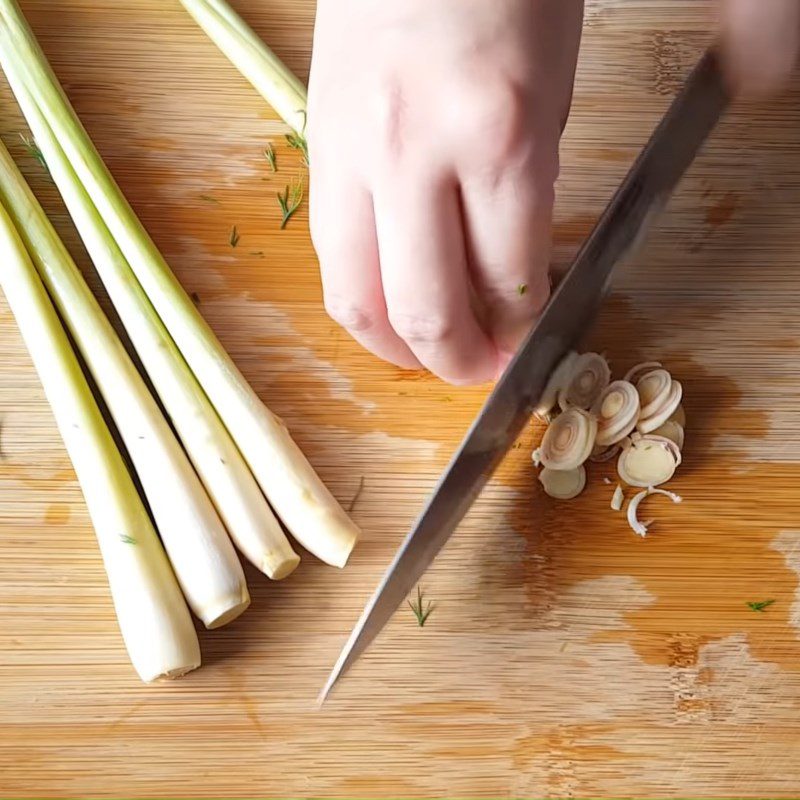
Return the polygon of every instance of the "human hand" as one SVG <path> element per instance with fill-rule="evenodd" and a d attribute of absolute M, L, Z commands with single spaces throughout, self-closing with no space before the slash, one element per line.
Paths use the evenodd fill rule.
<path fill-rule="evenodd" d="M 558 174 L 558 143 L 569 109 L 582 17 L 581 0 L 319 0 L 309 91 L 308 139 L 311 165 L 311 232 L 320 260 L 326 308 L 362 345 L 386 360 L 407 368 L 426 367 L 449 382 L 463 384 L 487 381 L 500 372 L 548 298 L 553 184 Z"/>
<path fill-rule="evenodd" d="M 796 62 L 800 43 L 800 0 L 720 0 L 721 24 L 724 56 L 728 73 L 735 90 L 748 95 L 764 95 L 779 89 L 790 73 Z"/>

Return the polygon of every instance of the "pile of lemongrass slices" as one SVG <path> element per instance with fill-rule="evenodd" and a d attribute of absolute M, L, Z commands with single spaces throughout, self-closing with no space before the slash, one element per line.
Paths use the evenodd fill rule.
<path fill-rule="evenodd" d="M 74 111 L 15 1 L 0 0 L 0 62 L 49 170 L 155 392 L 154 396 L 5 148 L 0 145 L 0 283 L 33 360 L 80 483 L 99 542 L 122 635 L 134 667 L 144 681 L 180 675 L 200 665 L 198 642 L 189 609 L 210 629 L 226 624 L 245 611 L 251 599 L 235 549 L 272 580 L 286 578 L 300 561 L 285 532 L 327 564 L 343 567 L 356 541 L 358 530 L 319 478 L 280 420 L 261 402 L 177 280 L 106 167 Z M 142 488 L 141 497 L 81 366 L 81 359 L 96 385 Z"/>
<path fill-rule="evenodd" d="M 610 367 L 604 356 L 593 352 L 581 354 L 570 352 L 554 371 L 535 413 L 548 424 L 539 447 L 533 453 L 533 462 L 542 468 L 538 478 L 545 492 L 554 499 L 567 500 L 577 497 L 586 486 L 586 461 L 604 462 L 616 459 L 617 472 L 622 484 L 642 490 L 631 498 L 627 511 L 629 524 L 638 535 L 645 536 L 649 524 L 638 521 L 637 512 L 641 501 L 651 494 L 665 495 L 680 503 L 678 495 L 657 488 L 670 480 L 681 462 L 686 420 L 682 404 L 682 385 L 658 362 L 643 363 L 633 368 L 620 380 L 612 380 Z M 617 484 L 611 502 L 611 508 L 618 511 L 623 508 L 625 496 L 623 485 Z"/>

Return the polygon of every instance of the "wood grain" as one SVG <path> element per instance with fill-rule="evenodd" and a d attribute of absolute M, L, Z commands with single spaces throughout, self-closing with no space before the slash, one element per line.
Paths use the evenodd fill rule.
<path fill-rule="evenodd" d="M 346 504 L 365 480 L 354 514 L 366 535 L 344 573 L 306 558 L 291 579 L 276 585 L 248 569 L 253 607 L 231 627 L 201 634 L 205 666 L 179 682 L 153 688 L 139 684 L 121 647 L 95 542 L 77 484 L 12 318 L 0 298 L 0 792 L 6 797 L 489 796 L 793 797 L 800 793 L 800 451 L 797 360 L 800 338 L 797 210 L 800 181 L 800 92 L 766 104 L 738 104 L 701 155 L 645 249 L 627 269 L 591 338 L 622 371 L 639 358 L 662 357 L 685 384 L 689 426 L 685 463 L 673 486 L 686 500 L 674 507 L 652 500 L 653 536 L 639 541 L 611 510 L 604 468 L 591 469 L 590 490 L 577 502 L 555 505 L 538 493 L 528 458 L 535 431 L 529 430 L 423 583 L 436 608 L 422 630 L 405 608 L 320 712 L 315 697 L 351 625 L 487 391 L 451 389 L 424 375 L 402 373 L 365 355 L 324 314 L 305 210 L 281 233 L 275 193 L 301 166 L 281 144 L 283 128 L 173 0 L 28 0 L 22 4 L 76 107 L 119 182 L 187 288 L 264 399 L 285 418 L 338 497 Z M 595 0 L 589 4 L 573 114 L 564 140 L 554 259 L 564 265 L 578 246 L 710 35 L 710 3 L 697 0 Z M 238 8 L 301 76 L 307 73 L 314 4 L 297 0 L 237 1 Z M 0 129 L 83 266 L 89 267 L 49 182 L 16 138 L 23 125 L 4 83 L 0 87 Z M 281 172 L 272 177 L 260 153 L 267 140 L 275 143 Z M 766 613 L 751 612 L 746 601 L 776 599 Z M 227 242 L 234 223 L 242 238 L 235 251 Z"/>

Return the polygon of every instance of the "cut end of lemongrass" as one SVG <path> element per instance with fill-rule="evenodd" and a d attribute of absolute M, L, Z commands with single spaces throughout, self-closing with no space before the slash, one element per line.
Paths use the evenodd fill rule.
<path fill-rule="evenodd" d="M 312 536 L 306 542 L 299 533 L 295 533 L 295 538 L 319 559 L 331 566 L 341 568 L 345 567 L 358 540 L 358 530 L 342 510 L 341 514 L 327 512 L 322 515 L 323 521 L 318 532 L 312 532 Z"/>
<path fill-rule="evenodd" d="M 260 566 L 261 571 L 272 580 L 281 580 L 287 577 L 296 569 L 300 562 L 300 556 L 295 553 L 288 555 L 282 552 L 280 553 L 270 553 L 265 555 Z"/>
<path fill-rule="evenodd" d="M 215 629 L 223 626 L 231 622 L 241 615 L 250 605 L 251 599 L 246 586 L 243 586 L 241 595 L 237 598 L 232 598 L 222 602 L 213 607 L 208 607 L 197 614 L 207 629 Z"/>
<path fill-rule="evenodd" d="M 178 668 L 172 669 L 150 677 L 140 676 L 145 683 L 164 682 L 177 679 L 200 667 L 201 663 L 199 658 L 196 663 Z"/>

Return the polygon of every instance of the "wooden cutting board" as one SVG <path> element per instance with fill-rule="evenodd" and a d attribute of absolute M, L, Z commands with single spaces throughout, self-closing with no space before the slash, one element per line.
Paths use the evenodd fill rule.
<path fill-rule="evenodd" d="M 292 578 L 277 585 L 248 569 L 253 607 L 229 628 L 200 634 L 205 666 L 177 683 L 149 687 L 140 684 L 125 658 L 81 494 L 11 315 L 0 298 L 0 796 L 265 796 L 364 797 L 635 796 L 796 796 L 800 791 L 800 228 L 800 92 L 763 104 L 738 105 L 701 155 L 647 246 L 621 277 L 589 344 L 606 350 L 620 372 L 639 359 L 661 358 L 684 383 L 689 421 L 685 463 L 673 485 L 685 503 L 652 502 L 653 534 L 641 541 L 609 507 L 608 468 L 592 468 L 588 492 L 573 503 L 555 504 L 539 494 L 529 459 L 535 431 L 528 431 L 422 584 L 435 609 L 422 629 L 405 607 L 320 712 L 314 700 L 355 618 L 487 392 L 462 390 L 376 362 L 325 317 L 305 210 L 281 232 L 275 193 L 302 170 L 272 114 L 173 0 L 28 0 L 22 4 L 79 113 L 121 185 L 188 290 L 261 395 L 288 423 L 337 496 L 348 505 L 365 482 L 352 512 L 366 533 L 349 566 L 342 573 L 307 557 Z M 693 0 L 597 0 L 589 3 L 573 114 L 565 136 L 555 235 L 557 265 L 568 262 L 710 36 L 710 3 Z M 299 0 L 239 1 L 235 4 L 291 67 L 306 77 L 314 3 Z M 45 174 L 18 141 L 23 124 L 3 82 L 0 92 L 0 130 L 83 265 L 89 266 Z M 268 140 L 277 148 L 279 173 L 271 175 L 261 152 Z M 748 609 L 747 601 L 776 600 L 762 614 Z M 233 224 L 242 238 L 234 250 L 228 243 Z"/>

